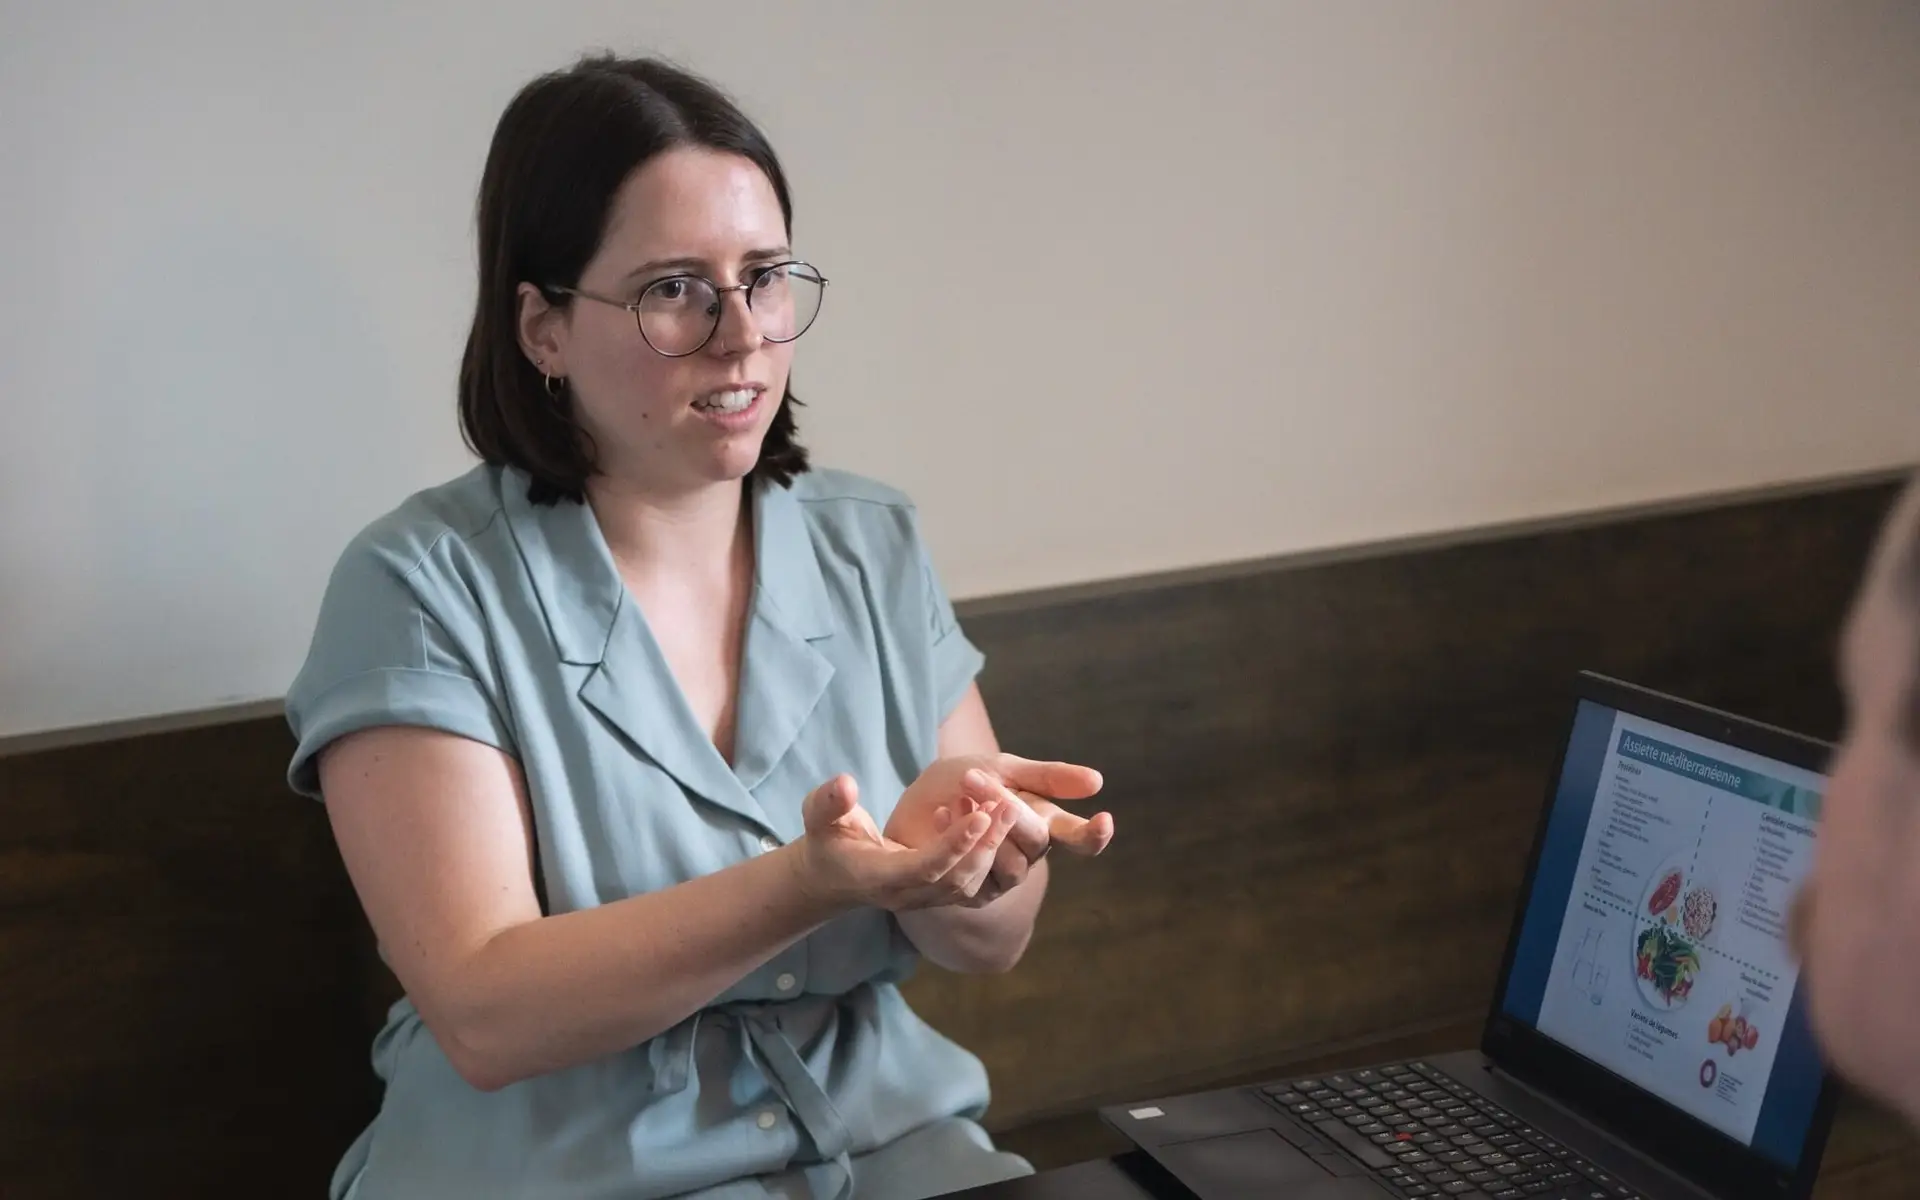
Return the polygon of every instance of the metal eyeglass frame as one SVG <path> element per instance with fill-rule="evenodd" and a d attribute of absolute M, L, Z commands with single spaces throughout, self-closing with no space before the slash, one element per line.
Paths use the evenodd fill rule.
<path fill-rule="evenodd" d="M 811 264 L 802 260 L 792 259 L 751 269 L 750 277 L 735 285 L 723 286 L 699 274 L 684 272 L 664 276 L 649 283 L 636 300 L 630 302 L 568 286 L 548 285 L 544 290 L 626 309 L 632 316 L 643 342 L 656 353 L 669 358 L 687 357 L 697 353 L 710 343 L 720 327 L 725 296 L 732 292 L 744 292 L 743 299 L 750 313 L 752 290 L 769 272 L 783 268 L 805 268 L 806 277 L 821 285 L 821 302 L 806 325 L 787 338 L 774 338 L 761 331 L 762 338 L 776 344 L 791 343 L 808 331 L 824 307 L 824 293 L 829 280 Z M 676 354 L 661 350 L 646 334 L 640 312 L 646 294 L 656 287 L 677 280 L 702 282 L 716 294 L 712 325 L 707 335 L 691 349 Z"/>

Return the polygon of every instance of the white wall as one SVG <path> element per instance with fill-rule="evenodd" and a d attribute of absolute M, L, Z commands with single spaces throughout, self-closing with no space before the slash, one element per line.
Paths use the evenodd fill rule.
<path fill-rule="evenodd" d="M 542 3 L 13 3 L 0 32 L 0 736 L 279 695 L 298 664 L 328 566 L 349 534 L 410 491 L 464 469 L 451 386 L 470 297 L 471 199 L 493 120 L 517 85 L 589 46 L 669 51 L 736 90 L 770 130 L 795 176 L 799 245 L 835 279 L 827 312 L 800 352 L 806 436 L 823 460 L 880 475 L 916 493 L 952 589 L 962 597 L 1847 472 L 1920 458 L 1920 7 L 1892 0 L 1512 2 L 982 3 Z"/>

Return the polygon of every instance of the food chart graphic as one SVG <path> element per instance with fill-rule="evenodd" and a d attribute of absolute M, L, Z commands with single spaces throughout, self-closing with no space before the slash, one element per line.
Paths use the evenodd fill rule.
<path fill-rule="evenodd" d="M 1623 716 L 1618 721 L 1593 806 L 1539 1024 L 1541 1031 L 1741 1140 L 1751 1138 L 1773 1063 L 1776 1035 L 1790 1003 L 1799 971 L 1785 943 L 1786 914 L 1811 862 L 1818 794 L 1766 774 L 1766 760 L 1740 761 L 1725 748 Z"/>

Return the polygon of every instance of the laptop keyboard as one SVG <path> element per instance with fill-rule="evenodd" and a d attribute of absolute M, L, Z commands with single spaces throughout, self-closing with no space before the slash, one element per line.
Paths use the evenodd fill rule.
<path fill-rule="evenodd" d="M 1411 1064 L 1269 1085 L 1260 1089 L 1304 1127 L 1354 1156 L 1395 1194 L 1412 1199 L 1464 1197 L 1468 1200 L 1644 1200 L 1642 1194 L 1470 1089 L 1424 1063 Z"/>

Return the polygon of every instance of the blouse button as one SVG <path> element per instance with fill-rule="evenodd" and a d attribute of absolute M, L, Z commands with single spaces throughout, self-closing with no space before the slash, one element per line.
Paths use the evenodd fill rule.
<path fill-rule="evenodd" d="M 773 1129 L 777 1121 L 776 1114 L 770 1110 L 764 1110 L 757 1116 L 757 1126 L 764 1131 Z"/>
<path fill-rule="evenodd" d="M 771 852 L 779 848 L 781 843 L 776 838 L 771 835 L 765 835 L 760 840 L 760 847 L 762 852 Z"/>
<path fill-rule="evenodd" d="M 796 977 L 790 973 L 781 973 L 775 980 L 776 987 L 781 993 L 793 991 L 797 983 Z"/>

